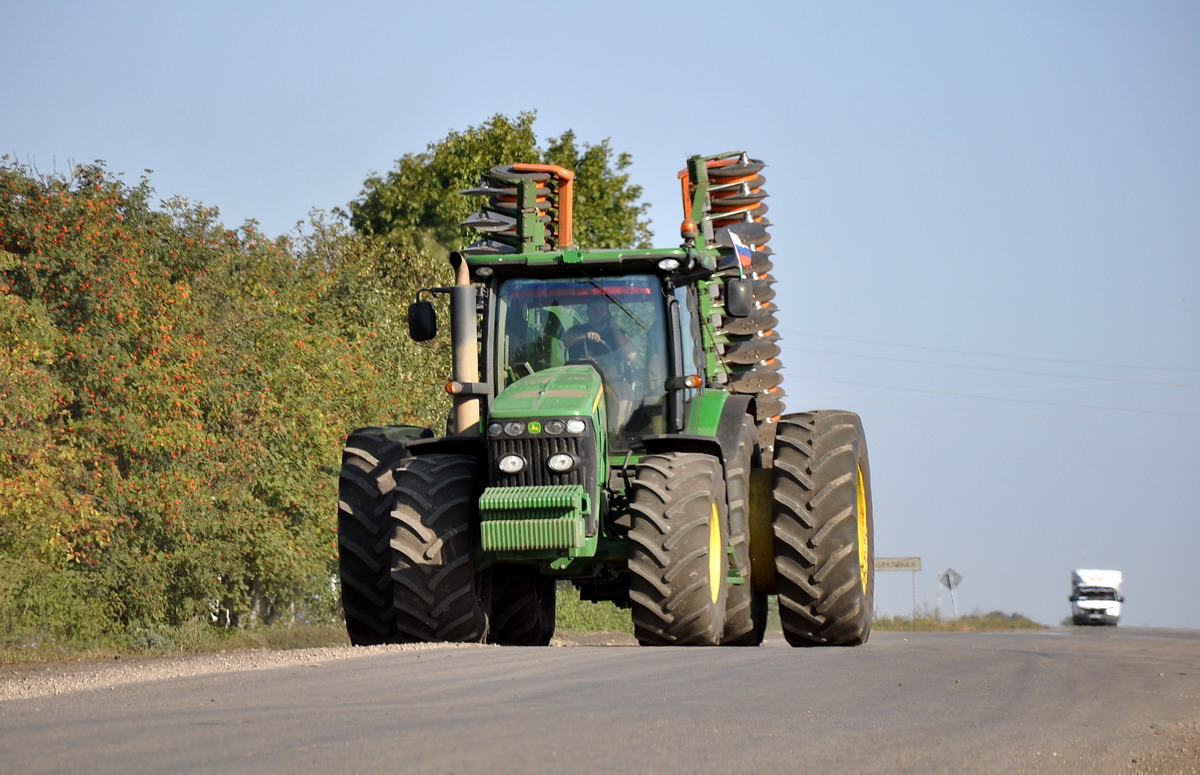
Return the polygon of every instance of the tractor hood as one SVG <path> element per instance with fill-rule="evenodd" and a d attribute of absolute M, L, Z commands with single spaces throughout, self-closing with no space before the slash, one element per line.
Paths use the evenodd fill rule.
<path fill-rule="evenodd" d="M 546 369 L 517 380 L 504 389 L 493 402 L 490 416 L 497 418 L 584 416 L 596 416 L 603 393 L 603 384 L 599 373 L 590 365 L 568 365 Z"/>

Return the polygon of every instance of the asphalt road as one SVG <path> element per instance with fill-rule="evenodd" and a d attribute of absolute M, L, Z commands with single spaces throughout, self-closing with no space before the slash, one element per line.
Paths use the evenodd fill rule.
<path fill-rule="evenodd" d="M 555 648 L 440 647 L 297 656 L 290 665 L 154 679 L 134 676 L 106 686 L 0 701 L 0 773 L 517 773 L 840 773 L 1187 772 L 1200 764 L 1200 631 L 1081 628 L 995 634 L 911 634 L 876 632 L 868 645 L 853 649 L 791 649 L 777 639 L 758 649 L 648 649 L 618 646 L 572 646 Z"/>

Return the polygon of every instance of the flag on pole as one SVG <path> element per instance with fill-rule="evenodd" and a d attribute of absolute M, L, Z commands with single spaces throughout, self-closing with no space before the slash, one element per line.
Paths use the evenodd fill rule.
<path fill-rule="evenodd" d="M 729 235 L 739 261 L 740 268 L 745 268 L 750 266 L 752 259 L 752 253 L 750 247 L 744 244 L 736 233 L 731 230 Z"/>

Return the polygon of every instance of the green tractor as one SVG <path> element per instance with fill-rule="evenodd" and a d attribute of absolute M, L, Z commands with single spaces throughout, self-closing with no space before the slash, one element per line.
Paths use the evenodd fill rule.
<path fill-rule="evenodd" d="M 484 197 L 484 207 L 465 223 L 483 236 L 451 257 L 457 284 L 423 290 L 409 311 L 410 334 L 418 341 L 432 339 L 438 326 L 429 294 L 448 295 L 454 357 L 448 433 L 438 438 L 427 428 L 392 426 L 357 429 L 344 449 L 339 502 L 339 565 L 343 605 L 350 638 L 355 645 L 434 641 L 546 646 L 554 634 L 557 584 L 573 583 L 582 598 L 630 608 L 636 638 L 642 645 L 759 645 L 764 639 L 769 595 L 777 595 L 784 637 L 793 646 L 857 645 L 866 642 L 872 626 L 873 533 L 867 448 L 859 416 L 842 410 L 784 414 L 762 162 L 739 152 L 691 158 L 680 175 L 685 209 L 680 248 L 583 251 L 572 240 L 572 172 L 552 165 L 517 164 L 490 169 L 468 194 Z"/>

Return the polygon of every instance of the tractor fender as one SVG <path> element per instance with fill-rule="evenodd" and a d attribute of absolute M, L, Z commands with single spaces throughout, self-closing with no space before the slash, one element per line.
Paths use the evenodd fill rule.
<path fill-rule="evenodd" d="M 687 432 L 646 437 L 643 441 L 647 453 L 654 454 L 672 451 L 699 452 L 717 456 L 723 463 L 736 452 L 742 424 L 747 415 L 754 416 L 753 395 L 734 395 L 716 390 L 704 392 L 697 400 L 689 418 Z"/>
<path fill-rule="evenodd" d="M 471 456 L 481 461 L 486 458 L 486 444 L 482 436 L 470 435 L 450 435 L 439 437 L 416 440 L 409 443 L 406 448 L 411 456 L 421 456 L 431 454 L 450 454 Z"/>

